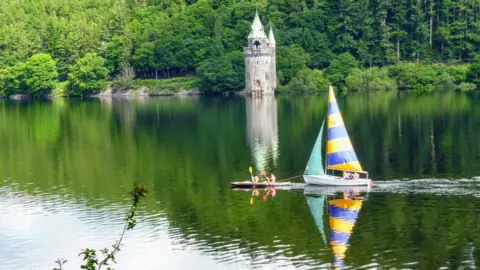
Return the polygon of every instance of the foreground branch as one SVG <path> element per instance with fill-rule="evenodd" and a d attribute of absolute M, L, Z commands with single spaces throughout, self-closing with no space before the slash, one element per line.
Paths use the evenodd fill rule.
<path fill-rule="evenodd" d="M 133 229 L 136 225 L 136 209 L 141 198 L 145 197 L 148 191 L 143 184 L 138 185 L 134 183 L 133 186 L 133 190 L 129 193 L 132 198 L 132 204 L 128 213 L 125 219 L 125 224 L 119 240 L 112 246 L 112 250 L 105 248 L 99 251 L 103 254 L 103 260 L 99 261 L 99 259 L 97 256 L 97 252 L 93 249 L 86 248 L 80 252 L 79 256 L 83 256 L 82 260 L 86 262 L 79 268 L 87 270 L 100 270 L 104 266 L 108 266 L 112 263 L 116 263 L 115 256 L 120 250 L 121 243 L 124 237 L 126 231 Z M 59 268 L 55 268 L 52 270 L 62 270 L 63 265 L 68 261 L 62 259 L 58 259 L 55 262 Z M 110 267 L 107 269 L 111 269 Z"/>

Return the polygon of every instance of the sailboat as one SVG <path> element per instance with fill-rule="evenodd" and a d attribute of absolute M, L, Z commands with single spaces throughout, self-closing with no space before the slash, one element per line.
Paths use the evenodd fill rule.
<path fill-rule="evenodd" d="M 366 186 L 371 187 L 373 183 L 368 177 L 368 172 L 363 171 L 352 145 L 346 129 L 334 94 L 333 88 L 330 84 L 329 91 L 327 121 L 327 144 L 325 165 L 325 169 L 323 168 L 322 155 L 322 145 L 325 120 L 323 122 L 308 162 L 303 176 L 304 180 L 307 184 L 317 185 L 340 186 Z M 348 179 L 332 174 L 336 171 L 340 171 L 359 174 L 359 177 L 355 179 Z"/>
<path fill-rule="evenodd" d="M 344 262 L 345 254 L 349 246 L 348 242 L 351 235 L 360 211 L 362 207 L 363 201 L 345 197 L 341 199 L 335 199 L 328 201 L 328 211 L 330 231 L 330 244 L 333 255 L 333 269 L 341 269 L 345 267 Z M 310 193 L 305 190 L 305 196 L 316 225 L 321 235 L 322 239 L 326 244 L 326 235 L 324 230 L 323 213 L 326 194 L 320 196 L 316 193 Z"/>

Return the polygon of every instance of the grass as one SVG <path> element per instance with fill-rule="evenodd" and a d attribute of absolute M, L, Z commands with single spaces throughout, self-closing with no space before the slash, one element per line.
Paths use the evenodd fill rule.
<path fill-rule="evenodd" d="M 143 86 L 147 87 L 149 94 L 163 94 L 176 93 L 193 89 L 198 86 L 198 78 L 193 76 L 191 77 L 176 77 L 174 78 L 157 80 L 153 79 L 140 79 L 134 80 L 134 88 L 137 89 Z"/>

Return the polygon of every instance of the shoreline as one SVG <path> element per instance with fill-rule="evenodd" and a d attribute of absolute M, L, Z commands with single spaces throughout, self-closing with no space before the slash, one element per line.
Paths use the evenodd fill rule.
<path fill-rule="evenodd" d="M 138 98 L 161 97 L 197 97 L 201 96 L 224 97 L 238 96 L 251 97 L 252 95 L 243 90 L 238 92 L 210 93 L 201 92 L 196 88 L 176 92 L 174 91 L 154 91 L 150 92 L 146 90 L 146 87 L 141 87 L 138 89 L 122 90 L 118 90 L 114 92 L 109 88 L 97 94 L 83 96 L 53 95 L 52 94 L 44 96 L 36 97 L 29 94 L 17 94 L 6 96 L 0 94 L 0 100 L 4 100 L 21 101 L 37 99 L 53 99 L 64 98 L 71 99 L 78 98 L 82 99 L 101 98 Z M 299 92 L 277 92 L 272 95 L 267 95 L 277 97 L 282 96 L 315 95 L 327 93 L 327 91 Z M 434 94 L 432 93 L 415 93 L 414 91 L 404 90 L 402 91 L 396 90 L 394 91 L 384 91 L 387 92 L 394 92 L 398 94 L 408 93 L 417 94 Z M 367 91 L 365 92 L 354 92 L 357 93 L 368 94 L 374 92 L 379 92 L 377 91 Z M 476 92 L 475 91 L 452 91 L 457 93 Z"/>
<path fill-rule="evenodd" d="M 215 94 L 203 92 L 199 91 L 198 87 L 187 89 L 182 87 L 175 89 L 177 88 L 156 89 L 143 85 L 138 87 L 125 90 L 118 89 L 116 90 L 109 86 L 103 90 L 96 94 L 82 96 L 72 95 L 58 95 L 50 94 L 45 96 L 37 97 L 30 94 L 15 94 L 6 96 L 0 95 L 0 99 L 13 100 L 17 101 L 35 99 L 46 99 L 69 98 L 97 98 L 120 97 L 184 97 L 207 96 L 246 96 L 249 94 L 245 91 L 233 92 L 227 92 Z"/>

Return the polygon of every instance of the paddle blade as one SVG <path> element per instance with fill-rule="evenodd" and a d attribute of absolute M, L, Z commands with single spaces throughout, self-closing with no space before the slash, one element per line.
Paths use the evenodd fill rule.
<path fill-rule="evenodd" d="M 253 171 L 253 170 L 251 166 L 249 167 L 249 171 L 252 175 Z"/>

